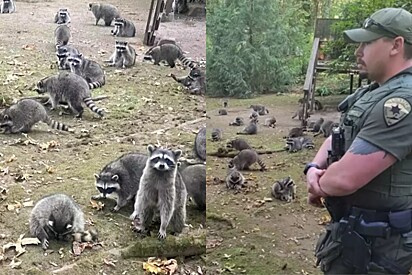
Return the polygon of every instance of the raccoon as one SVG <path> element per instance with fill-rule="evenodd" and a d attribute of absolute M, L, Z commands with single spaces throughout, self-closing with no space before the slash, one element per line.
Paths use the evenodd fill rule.
<path fill-rule="evenodd" d="M 257 134 L 257 121 L 256 119 L 252 119 L 249 124 L 249 125 L 245 127 L 242 131 L 237 133 L 238 134 L 244 134 L 248 135 Z"/>
<path fill-rule="evenodd" d="M 254 110 L 252 111 L 258 112 L 260 116 L 261 115 L 268 114 L 269 112 L 264 105 L 257 104 L 255 105 L 250 105 L 249 109 L 250 108 Z"/>
<path fill-rule="evenodd" d="M 229 190 L 230 189 L 240 190 L 244 185 L 245 180 L 244 177 L 241 172 L 240 172 L 231 164 L 229 164 L 228 167 L 228 172 L 226 178 L 226 186 Z"/>
<path fill-rule="evenodd" d="M 232 159 L 229 163 L 232 167 L 232 165 L 237 168 L 235 169 L 242 170 L 248 170 L 250 166 L 256 162 L 260 165 L 261 169 L 259 170 L 263 171 L 266 170 L 266 166 L 255 151 L 251 149 L 245 149 L 241 151 L 240 151 L 238 155 Z"/>
<path fill-rule="evenodd" d="M 212 141 L 220 141 L 222 138 L 223 133 L 222 129 L 219 129 L 215 128 L 213 129 L 212 130 L 211 137 Z"/>
<path fill-rule="evenodd" d="M 324 119 L 323 118 L 319 118 L 315 123 L 313 127 L 312 128 L 312 132 L 316 132 L 317 133 L 319 132 L 321 127 L 324 122 Z"/>
<path fill-rule="evenodd" d="M 304 107 L 302 106 L 301 105 L 292 117 L 292 119 L 295 119 L 297 116 L 299 120 L 303 120 L 304 112 Z"/>
<path fill-rule="evenodd" d="M 187 2 L 187 0 L 176 0 L 174 7 L 174 13 L 177 14 L 183 14 L 188 12 L 189 10 Z"/>
<path fill-rule="evenodd" d="M 229 126 L 240 126 L 244 125 L 244 121 L 242 117 L 236 117 L 234 121 L 229 123 Z"/>
<path fill-rule="evenodd" d="M 52 109 L 56 109 L 60 101 L 66 101 L 69 107 L 76 116 L 81 119 L 83 111 L 82 102 L 90 109 L 101 117 L 104 117 L 104 110 L 97 107 L 91 98 L 91 93 L 87 82 L 81 77 L 75 74 L 68 72 L 62 72 L 57 75 L 55 75 L 44 78 L 37 83 L 36 91 L 40 94 L 49 93 L 52 105 Z"/>
<path fill-rule="evenodd" d="M 158 235 L 159 239 L 166 239 L 166 229 L 170 223 L 174 233 L 181 233 L 185 225 L 186 217 L 186 202 L 187 192 L 181 175 L 177 172 L 178 160 L 182 152 L 179 150 L 174 151 L 166 149 L 154 147 L 153 145 L 148 145 L 149 156 L 140 181 L 140 185 L 137 193 L 134 207 L 134 211 L 130 217 L 134 221 L 138 223 L 135 227 L 137 232 L 145 233 L 152 220 L 155 208 L 159 210 L 161 223 Z"/>
<path fill-rule="evenodd" d="M 70 65 L 68 61 L 67 60 L 70 55 L 75 55 L 80 53 L 75 47 L 67 45 L 65 46 L 56 45 L 56 55 L 58 59 L 58 68 L 61 70 L 66 70 L 70 69 Z"/>
<path fill-rule="evenodd" d="M 319 136 L 317 135 L 323 134 L 324 137 L 329 137 L 332 132 L 332 128 L 337 126 L 340 124 L 334 122 L 330 120 L 323 122 L 318 133 L 314 134 L 314 137 Z"/>
<path fill-rule="evenodd" d="M 295 199 L 296 193 L 296 186 L 293 180 L 289 176 L 284 179 L 275 182 L 275 183 L 272 187 L 271 193 L 274 198 L 275 196 L 275 198 L 283 201 L 290 202 L 294 199 Z"/>
<path fill-rule="evenodd" d="M 202 160 L 205 161 L 206 161 L 206 127 L 204 127 L 200 129 L 195 138 L 194 146 L 194 150 L 197 157 Z"/>
<path fill-rule="evenodd" d="M 287 139 L 285 149 L 290 152 L 296 152 L 303 149 L 304 148 L 310 149 L 314 149 L 314 144 L 312 140 L 310 138 L 306 137 L 298 137 L 294 138 L 289 138 Z"/>
<path fill-rule="evenodd" d="M 0 13 L 14 13 L 16 11 L 16 7 L 14 1 L 15 0 L 1 0 L 0 9 Z"/>
<path fill-rule="evenodd" d="M 302 127 L 295 127 L 293 128 L 289 131 L 289 133 L 287 137 L 284 138 L 290 138 L 299 137 L 304 135 L 304 128 Z"/>
<path fill-rule="evenodd" d="M 173 74 L 169 75 L 177 82 L 181 84 L 188 90 L 193 94 L 202 95 L 205 93 L 205 71 L 199 68 L 195 68 L 190 71 L 189 75 L 182 77 L 177 77 Z"/>
<path fill-rule="evenodd" d="M 228 101 L 226 98 L 223 102 L 223 108 L 227 108 L 228 106 Z"/>
<path fill-rule="evenodd" d="M 166 39 L 161 39 L 157 40 L 154 44 L 156 46 L 160 46 L 164 44 L 175 44 L 176 46 L 176 40 L 172 38 L 164 38 Z"/>
<path fill-rule="evenodd" d="M 115 44 L 115 50 L 114 52 L 108 61 L 105 61 L 110 63 L 109 66 L 114 66 L 118 68 L 127 68 L 132 67 L 135 63 L 136 56 L 136 52 L 134 48 L 126 41 L 117 41 L 116 39 Z"/>
<path fill-rule="evenodd" d="M 272 117 L 265 119 L 265 121 L 264 126 L 269 127 L 275 128 L 276 124 L 276 119 L 273 115 Z"/>
<path fill-rule="evenodd" d="M 114 29 L 111 31 L 112 35 L 120 37 L 134 37 L 136 32 L 136 30 L 134 24 L 129 20 L 122 18 L 119 17 L 114 19 Z"/>
<path fill-rule="evenodd" d="M 105 76 L 104 72 L 101 67 L 97 62 L 87 59 L 81 54 L 76 54 L 70 55 L 67 59 L 70 65 L 71 72 L 76 74 L 84 78 L 87 82 L 90 89 L 93 89 L 101 87 L 105 84 Z"/>
<path fill-rule="evenodd" d="M 84 215 L 81 209 L 73 199 L 64 194 L 54 194 L 41 198 L 35 205 L 31 212 L 29 220 L 30 232 L 32 235 L 37 237 L 41 241 L 44 251 L 48 248 L 50 239 L 62 239 L 68 241 L 74 233 L 79 233 L 84 232 Z"/>
<path fill-rule="evenodd" d="M 179 59 L 182 64 L 191 68 L 192 69 L 197 67 L 197 65 L 194 61 L 190 60 L 183 55 L 183 51 L 177 45 L 173 44 L 162 44 L 164 45 L 154 47 L 148 50 L 145 54 L 144 59 L 147 60 L 153 60 L 155 65 L 159 65 L 161 60 L 166 60 L 171 68 L 175 67 L 175 59 Z"/>
<path fill-rule="evenodd" d="M 181 175 L 186 187 L 188 195 L 193 199 L 197 206 L 201 211 L 206 210 L 206 166 L 203 164 L 196 164 L 188 166 L 182 170 L 179 169 Z"/>
<path fill-rule="evenodd" d="M 259 115 L 258 112 L 254 111 L 252 111 L 249 117 L 251 119 L 258 119 Z"/>
<path fill-rule="evenodd" d="M 116 7 L 110 4 L 93 3 L 89 3 L 89 9 L 94 15 L 96 19 L 96 26 L 100 20 L 101 19 L 103 19 L 105 23 L 105 26 L 110 26 L 113 20 L 116 18 L 120 17 L 120 13 Z"/>
<path fill-rule="evenodd" d="M 86 242 L 97 241 L 98 239 L 98 233 L 96 229 L 92 228 L 88 229 L 90 230 L 85 230 L 84 232 L 80 232 L 72 234 L 73 236 L 73 240 L 77 242 Z"/>
<path fill-rule="evenodd" d="M 54 23 L 61 24 L 67 24 L 71 22 L 71 18 L 67 8 L 60 8 L 58 12 L 56 14 L 54 19 Z"/>
<path fill-rule="evenodd" d="M 226 145 L 227 148 L 231 148 L 235 149 L 239 151 L 241 151 L 245 149 L 252 149 L 252 147 L 248 144 L 246 140 L 238 138 L 236 138 L 236 139 L 228 141 Z"/>
<path fill-rule="evenodd" d="M 21 99 L 15 104 L 4 110 L 0 115 L 0 128 L 3 128 L 5 133 L 19 133 L 23 132 L 26 133 L 30 131 L 33 125 L 40 121 L 41 121 L 49 125 L 51 128 L 56 129 L 63 131 L 73 131 L 69 127 L 62 123 L 56 121 L 52 119 L 48 116 L 46 111 L 43 105 L 37 101 L 32 99 Z"/>
<path fill-rule="evenodd" d="M 136 194 L 139 187 L 139 182 L 147 161 L 147 156 L 139 153 L 127 153 L 112 161 L 103 168 L 99 174 L 95 174 L 96 182 L 96 187 L 100 193 L 91 198 L 96 200 L 105 199 L 107 195 L 114 193 L 117 194 L 117 199 L 116 206 L 112 209 L 113 213 L 118 211 L 127 204 L 128 201 L 132 200 Z"/>
<path fill-rule="evenodd" d="M 219 109 L 218 112 L 219 115 L 227 115 L 228 114 L 226 109 Z"/>
<path fill-rule="evenodd" d="M 56 49 L 58 45 L 59 46 L 67 45 L 71 37 L 71 33 L 70 28 L 66 25 L 59 25 L 55 30 L 55 41 Z"/>

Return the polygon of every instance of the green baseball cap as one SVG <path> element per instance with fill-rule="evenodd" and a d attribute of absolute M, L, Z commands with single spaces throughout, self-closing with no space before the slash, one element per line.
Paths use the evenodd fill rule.
<path fill-rule="evenodd" d="M 377 11 L 364 21 L 362 28 L 353 29 L 344 31 L 344 37 L 347 42 L 356 42 L 354 43 L 369 42 L 384 37 L 394 38 L 401 35 L 408 44 L 412 44 L 412 14 L 401 8 L 385 8 Z"/>

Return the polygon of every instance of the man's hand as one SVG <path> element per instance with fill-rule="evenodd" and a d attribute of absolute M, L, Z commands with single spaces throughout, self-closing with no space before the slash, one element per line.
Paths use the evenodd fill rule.
<path fill-rule="evenodd" d="M 326 170 L 324 169 L 318 169 L 314 167 L 308 170 L 306 177 L 308 192 L 317 196 L 320 197 L 325 194 L 320 190 L 319 185 L 319 181 L 321 177 L 322 177 Z"/>

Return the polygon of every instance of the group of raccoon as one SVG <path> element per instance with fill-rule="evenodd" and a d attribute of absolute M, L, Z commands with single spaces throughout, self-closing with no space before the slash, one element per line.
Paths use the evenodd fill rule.
<path fill-rule="evenodd" d="M 104 166 L 100 173 L 95 175 L 96 181 L 95 185 L 100 194 L 91 197 L 97 201 L 116 194 L 116 204 L 112 211 L 117 212 L 129 202 L 134 200 L 134 210 L 130 217 L 134 225 L 134 230 L 144 236 L 148 234 L 154 216 L 158 211 L 160 218 L 160 228 L 157 235 L 160 240 L 166 238 L 166 230 L 170 224 L 173 233 L 181 233 L 186 224 L 186 203 L 188 195 L 193 199 L 199 209 L 203 211 L 206 209 L 206 169 L 205 164 L 201 163 L 192 164 L 179 161 L 182 151 L 147 145 L 148 155 L 136 152 L 125 154 Z M 68 241 L 88 241 L 97 239 L 97 230 L 85 230 L 84 214 L 78 204 L 71 198 L 64 194 L 52 194 L 44 197 L 37 202 L 31 212 L 29 220 L 30 233 L 40 239 L 43 249 L 48 249 L 50 239 L 60 239 Z"/>
<path fill-rule="evenodd" d="M 158 233 L 158 239 L 166 238 L 166 230 L 170 224 L 174 233 L 180 233 L 186 223 L 186 206 L 187 194 L 193 199 L 199 209 L 206 210 L 206 171 L 204 162 L 193 164 L 180 162 L 181 151 L 148 145 L 148 154 L 130 153 L 122 156 L 106 165 L 96 177 L 96 186 L 100 193 L 93 199 L 101 199 L 112 194 L 117 194 L 116 206 L 112 209 L 116 212 L 135 197 L 134 210 L 130 217 L 134 222 L 135 230 L 146 235 L 156 210 L 160 213 L 161 224 Z M 82 102 L 100 117 L 104 117 L 104 110 L 96 107 L 91 97 L 91 89 L 99 87 L 105 84 L 104 72 L 98 63 L 86 59 L 73 47 L 67 45 L 71 35 L 67 24 L 72 21 L 68 9 L 60 9 L 55 16 L 55 23 L 59 24 L 55 32 L 57 55 L 59 62 L 59 69 L 70 69 L 72 72 L 64 72 L 41 79 L 37 84 L 35 90 L 40 93 L 48 93 L 52 109 L 56 109 L 61 103 L 67 104 L 69 109 L 79 118 L 83 112 Z M 41 241 L 43 249 L 48 249 L 50 239 L 83 241 L 96 240 L 97 232 L 93 230 L 85 230 L 84 215 L 79 205 L 70 197 L 64 194 L 52 194 L 44 197 L 37 202 L 32 210 L 29 220 L 30 232 Z M 32 99 L 22 99 L 0 113 L 0 127 L 7 133 L 29 132 L 35 123 L 43 121 L 53 128 L 66 131 L 71 130 L 68 126 L 51 119 L 41 103 Z M 91 3 L 89 7 L 96 17 L 96 25 L 101 18 L 108 26 L 116 16 L 112 14 L 116 10 L 112 5 Z M 206 128 L 203 128 L 195 138 L 195 153 L 201 160 L 206 161 Z M 1 11 L 10 11 L 10 2 L 15 12 L 13 0 L 2 0 Z M 128 45 L 116 42 L 116 53 L 126 51 Z M 195 81 L 202 76 L 191 67 L 191 80 Z M 117 35 L 122 29 L 120 23 L 115 25 L 113 33 Z M 113 63 L 117 64 L 119 55 L 115 55 Z M 122 67 L 126 66 L 123 60 Z"/>
<path fill-rule="evenodd" d="M 250 146 L 246 140 L 237 138 L 227 142 L 226 147 L 229 148 L 238 150 L 239 152 L 233 159 L 229 161 L 228 165 L 228 169 L 226 179 L 226 187 L 229 189 L 234 189 L 238 191 L 245 186 L 245 179 L 240 170 L 247 170 L 250 166 L 256 162 L 260 165 L 262 171 L 266 170 L 266 166 L 259 156 L 257 152 Z M 273 185 L 271 189 L 271 193 L 273 197 L 280 200 L 288 202 L 292 201 L 292 199 L 295 199 L 296 193 L 296 186 L 293 180 L 289 177 L 284 179 L 276 181 Z"/>

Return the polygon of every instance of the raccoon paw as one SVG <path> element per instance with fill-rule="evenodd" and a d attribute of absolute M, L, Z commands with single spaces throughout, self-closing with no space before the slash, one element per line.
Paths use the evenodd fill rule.
<path fill-rule="evenodd" d="M 120 208 L 117 204 L 115 207 L 111 209 L 111 212 L 117 212 L 121 209 Z"/>
<path fill-rule="evenodd" d="M 159 230 L 158 235 L 158 239 L 160 240 L 164 240 L 166 237 L 166 231 Z"/>
<path fill-rule="evenodd" d="M 99 195 L 94 195 L 90 198 L 94 200 L 100 200 L 104 198 L 100 195 L 102 194 L 97 194 Z"/>
<path fill-rule="evenodd" d="M 47 250 L 49 246 L 49 241 L 46 239 L 44 239 L 42 243 L 42 246 L 43 250 Z"/>

